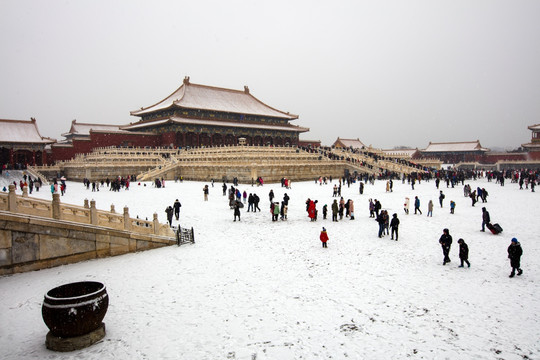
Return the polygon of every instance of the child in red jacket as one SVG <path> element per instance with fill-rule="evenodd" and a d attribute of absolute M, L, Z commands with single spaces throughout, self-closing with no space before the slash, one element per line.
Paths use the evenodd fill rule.
<path fill-rule="evenodd" d="M 321 232 L 320 235 L 320 239 L 322 243 L 322 247 L 325 248 L 327 248 L 327 241 L 329 240 L 328 235 L 325 228 L 323 227 Z"/>

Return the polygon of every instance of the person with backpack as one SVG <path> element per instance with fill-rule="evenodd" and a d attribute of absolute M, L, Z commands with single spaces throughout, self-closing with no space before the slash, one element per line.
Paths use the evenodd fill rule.
<path fill-rule="evenodd" d="M 442 190 L 440 190 L 439 201 L 441 208 L 443 207 L 443 201 L 445 197 L 445 196 Z"/>

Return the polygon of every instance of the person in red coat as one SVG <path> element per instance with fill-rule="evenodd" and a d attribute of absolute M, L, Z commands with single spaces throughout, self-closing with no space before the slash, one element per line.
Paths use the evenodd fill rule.
<path fill-rule="evenodd" d="M 316 202 L 312 200 L 311 200 L 308 205 L 308 215 L 312 222 L 316 220 Z"/>
<path fill-rule="evenodd" d="M 320 235 L 320 239 L 322 243 L 322 247 L 325 248 L 327 248 L 327 241 L 329 240 L 328 235 L 325 228 L 323 227 L 321 232 Z"/>

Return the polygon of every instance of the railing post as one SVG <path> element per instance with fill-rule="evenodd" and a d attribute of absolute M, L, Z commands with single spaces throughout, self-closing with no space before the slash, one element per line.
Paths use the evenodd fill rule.
<path fill-rule="evenodd" d="M 154 234 L 158 235 L 159 231 L 159 226 L 158 217 L 157 213 L 154 213 L 153 216 L 153 222 Z"/>
<path fill-rule="evenodd" d="M 23 186 L 23 192 L 22 196 L 25 198 L 28 198 L 28 188 L 27 186 Z"/>
<path fill-rule="evenodd" d="M 124 229 L 130 231 L 131 229 L 131 221 L 129 215 L 129 209 L 126 205 L 123 209 L 124 227 Z"/>
<path fill-rule="evenodd" d="M 8 203 L 8 211 L 13 212 L 18 212 L 16 195 L 15 189 L 15 185 L 11 184 L 10 186 L 9 184 Z"/>
<path fill-rule="evenodd" d="M 112 213 L 116 213 L 115 209 L 115 205 L 113 204 L 111 204 L 111 208 L 110 212 Z"/>
<path fill-rule="evenodd" d="M 84 208 L 89 209 L 89 203 L 88 199 L 85 199 L 84 202 Z"/>
<path fill-rule="evenodd" d="M 90 203 L 90 223 L 96 225 L 98 224 L 98 218 L 97 213 L 96 204 L 95 200 L 91 200 Z"/>
<path fill-rule="evenodd" d="M 60 199 L 60 194 L 56 193 L 53 194 L 52 207 L 52 216 L 54 219 L 61 220 L 61 216 Z"/>

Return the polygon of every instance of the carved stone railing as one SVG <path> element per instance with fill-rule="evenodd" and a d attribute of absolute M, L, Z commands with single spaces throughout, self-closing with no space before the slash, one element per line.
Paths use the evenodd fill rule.
<path fill-rule="evenodd" d="M 50 201 L 28 197 L 28 188 L 24 187 L 22 196 L 16 195 L 14 185 L 9 185 L 9 193 L 0 193 L 0 210 L 55 219 L 99 226 L 120 230 L 126 230 L 137 233 L 144 234 L 150 234 L 173 237 L 174 233 L 168 225 L 159 223 L 157 214 L 155 212 L 151 221 L 130 218 L 128 207 L 124 207 L 122 214 L 117 214 L 112 204 L 110 212 L 96 209 L 96 204 L 94 200 L 84 202 L 84 206 L 69 205 L 60 203 L 60 194 L 54 192 L 52 201 Z"/>

